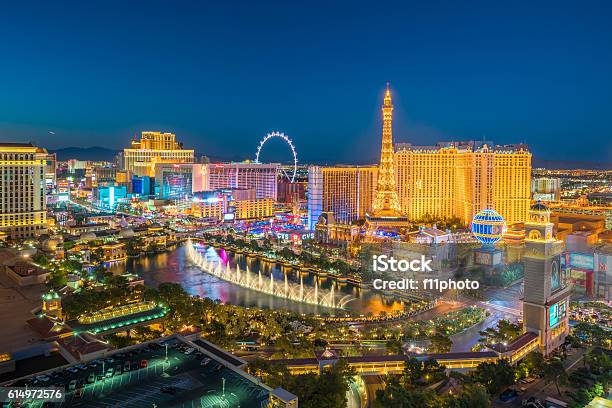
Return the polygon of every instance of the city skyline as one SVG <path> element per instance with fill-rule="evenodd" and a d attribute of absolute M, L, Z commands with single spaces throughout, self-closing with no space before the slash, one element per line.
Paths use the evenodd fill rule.
<path fill-rule="evenodd" d="M 478 9 L 438 10 L 433 6 L 396 5 L 394 15 L 373 19 L 370 10 L 331 5 L 324 16 L 303 13 L 288 5 L 264 5 L 258 10 L 245 5 L 184 6 L 169 10 L 156 3 L 141 11 L 129 6 L 120 12 L 111 8 L 91 16 L 75 4 L 58 14 L 41 6 L 50 18 L 27 15 L 15 5 L 8 9 L 1 29 L 14 40 L 6 44 L 6 54 L 14 56 L 1 68 L 5 98 L 0 103 L 0 140 L 31 140 L 50 149 L 101 145 L 120 150 L 132 135 L 148 129 L 176 133 L 191 149 L 214 156 L 252 156 L 259 140 L 268 132 L 279 129 L 296 141 L 302 162 L 374 162 L 378 152 L 370 148 L 380 124 L 377 103 L 387 81 L 391 82 L 396 107 L 395 140 L 422 145 L 451 140 L 492 140 L 500 144 L 527 142 L 537 159 L 558 160 L 570 157 L 578 161 L 609 162 L 612 155 L 607 117 L 611 109 L 608 72 L 612 56 L 605 44 L 611 33 L 606 24 L 611 9 L 605 4 L 581 10 L 568 5 L 552 10 L 530 6 L 526 18 L 521 6 L 510 13 L 497 5 Z M 284 157 L 284 145 L 270 146 L 269 158 Z M 150 22 L 163 22 L 163 30 L 148 30 Z M 545 16 L 549 23 L 544 28 L 537 18 Z M 114 21 L 113 30 L 106 30 L 106 20 Z M 64 27 L 66 20 L 75 26 L 71 29 Z M 21 31 L 27 21 L 30 31 Z"/>
<path fill-rule="evenodd" d="M 167 406 L 269 408 L 387 408 L 592 407 L 612 396 L 612 121 L 612 25 L 612 4 L 606 2 L 574 3 L 414 2 L 202 2 L 67 2 L 6 5 L 0 14 L 3 60 L 0 69 L 0 234 L 0 398 L 5 406 L 52 407 Z"/>

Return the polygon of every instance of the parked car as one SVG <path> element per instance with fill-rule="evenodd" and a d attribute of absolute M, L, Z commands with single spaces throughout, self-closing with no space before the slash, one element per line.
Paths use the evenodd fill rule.
<path fill-rule="evenodd" d="M 131 362 L 128 360 L 129 361 L 125 361 L 124 364 L 123 368 L 123 372 L 130 371 Z"/>
<path fill-rule="evenodd" d="M 95 374 L 91 373 L 88 377 L 87 379 L 87 383 L 92 384 L 90 383 L 94 383 L 96 378 Z"/>
<path fill-rule="evenodd" d="M 110 367 L 110 369 L 109 367 L 106 373 L 106 377 L 109 378 L 113 376 L 114 374 L 114 368 Z"/>
<path fill-rule="evenodd" d="M 148 360 L 144 359 L 140 361 L 140 367 L 142 368 L 146 368 L 148 365 Z"/>
<path fill-rule="evenodd" d="M 69 384 L 68 389 L 72 391 L 73 390 L 75 390 L 77 385 L 77 380 L 71 380 Z"/>

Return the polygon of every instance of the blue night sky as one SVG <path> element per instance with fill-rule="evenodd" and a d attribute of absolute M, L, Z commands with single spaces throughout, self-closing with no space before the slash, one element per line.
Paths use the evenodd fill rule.
<path fill-rule="evenodd" d="M 32 140 L 48 148 L 97 145 L 117 149 L 125 146 L 136 131 L 147 130 L 172 131 L 187 146 L 212 156 L 252 156 L 260 138 L 272 129 L 286 132 L 294 141 L 301 161 L 360 162 L 376 159 L 380 143 L 380 106 L 386 81 L 390 81 L 395 103 L 394 140 L 430 145 L 439 140 L 488 139 L 501 144 L 527 142 L 537 158 L 612 162 L 612 1 L 503 2 L 489 1 L 478 2 L 436 1 L 407 2 L 260 2 L 256 1 L 132 2 L 22 2 L 21 6 L 4 4 L 0 16 L 0 140 Z M 262 155 L 280 161 L 289 151 L 277 140 Z"/>

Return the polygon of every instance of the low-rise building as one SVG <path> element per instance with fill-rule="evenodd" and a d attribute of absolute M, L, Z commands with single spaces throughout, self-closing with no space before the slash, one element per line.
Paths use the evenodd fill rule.
<path fill-rule="evenodd" d="M 110 244 L 102 245 L 103 255 L 103 262 L 113 262 L 127 259 L 127 253 L 125 248 L 125 244 L 121 243 L 114 243 Z"/>
<path fill-rule="evenodd" d="M 45 283 L 50 275 L 50 271 L 28 262 L 19 260 L 10 265 L 6 265 L 5 268 L 6 275 L 12 280 L 20 286 L 26 286 Z"/>

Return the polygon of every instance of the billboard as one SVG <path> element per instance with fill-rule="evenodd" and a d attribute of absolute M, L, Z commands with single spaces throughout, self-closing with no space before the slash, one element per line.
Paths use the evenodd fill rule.
<path fill-rule="evenodd" d="M 571 253 L 569 259 L 570 257 L 570 265 L 576 267 L 590 270 L 594 270 L 594 259 L 593 255 L 580 253 Z"/>
<path fill-rule="evenodd" d="M 566 303 L 567 302 L 563 301 L 558 303 L 551 306 L 549 310 L 549 326 L 552 328 L 558 325 L 561 320 L 565 317 L 566 313 Z"/>

